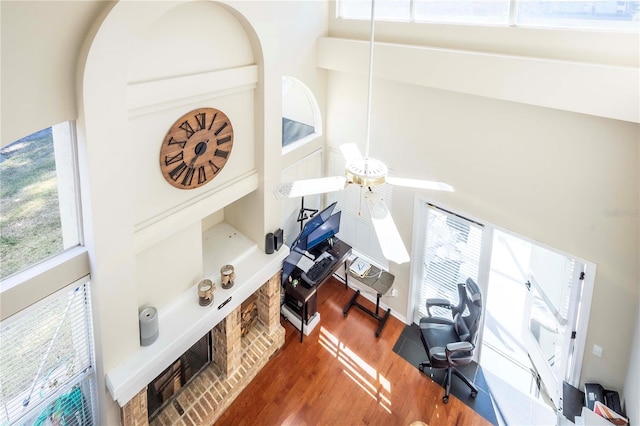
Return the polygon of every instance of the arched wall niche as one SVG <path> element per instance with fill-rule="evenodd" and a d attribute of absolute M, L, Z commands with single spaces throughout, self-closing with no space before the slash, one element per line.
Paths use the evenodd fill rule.
<path fill-rule="evenodd" d="M 258 79 L 258 71 L 251 43 L 243 25 L 229 10 L 227 6 L 212 2 L 186 2 L 163 13 L 142 33 L 129 67 L 127 88 L 129 120 L 136 157 L 146 161 L 139 162 L 135 201 L 136 233 L 139 249 L 156 242 L 155 236 L 167 229 L 176 227 L 185 222 L 186 216 L 194 218 L 194 207 L 201 218 L 230 203 L 229 193 L 223 198 L 212 196 L 241 181 L 252 175 L 254 182 L 242 189 L 234 187 L 231 199 L 248 194 L 247 188 L 257 189 L 256 138 L 254 117 L 257 112 L 255 95 Z M 201 107 L 214 107 L 223 111 L 230 119 L 234 129 L 234 145 L 227 165 L 212 182 L 195 190 L 179 190 L 167 184 L 159 173 L 158 160 L 151 154 L 157 151 L 170 125 L 185 113 Z"/>
<path fill-rule="evenodd" d="M 149 25 L 142 35 L 141 42 L 133 56 L 128 72 L 129 83 L 159 80 L 254 64 L 255 62 L 249 35 L 243 25 L 227 6 L 219 3 L 198 1 L 184 3 L 165 12 Z"/>
<path fill-rule="evenodd" d="M 263 57 L 260 41 L 253 27 L 241 13 L 228 4 L 196 1 L 160 2 L 138 2 L 120 1 L 107 10 L 88 37 L 79 61 L 78 98 L 79 109 L 78 132 L 87 248 L 91 252 L 97 364 L 102 385 L 104 374 L 139 347 L 138 310 L 141 305 L 162 306 L 202 278 L 202 219 L 212 216 L 226 219 L 224 212 L 239 203 L 258 204 L 262 185 L 264 141 L 260 129 L 264 128 Z M 234 147 L 227 165 L 212 182 L 193 191 L 175 189 L 164 180 L 159 168 L 160 145 L 172 123 L 184 113 L 207 106 L 224 110 L 234 126 Z M 257 235 L 264 235 L 264 214 L 254 210 L 247 235 L 258 242 Z M 118 415 L 114 406 L 100 407 L 106 425 Z M 100 385 L 101 401 L 105 400 L 104 386 Z M 242 223 L 233 222 L 243 233 Z"/>

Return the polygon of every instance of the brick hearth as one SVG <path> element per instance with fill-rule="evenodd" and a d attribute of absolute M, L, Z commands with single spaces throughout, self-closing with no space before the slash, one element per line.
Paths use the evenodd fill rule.
<path fill-rule="evenodd" d="M 179 390 L 175 397 L 152 422 L 150 426 L 187 425 L 212 425 L 216 420 L 266 364 L 273 354 L 284 345 L 285 331 L 280 322 L 280 274 L 279 272 L 258 289 L 256 301 L 258 309 L 258 320 L 245 336 L 241 338 L 240 323 L 240 306 L 233 311 L 213 329 L 213 361 L 185 386 Z M 142 426 L 149 425 L 147 409 L 147 395 L 145 387 L 121 409 L 121 421 L 124 426 Z"/>

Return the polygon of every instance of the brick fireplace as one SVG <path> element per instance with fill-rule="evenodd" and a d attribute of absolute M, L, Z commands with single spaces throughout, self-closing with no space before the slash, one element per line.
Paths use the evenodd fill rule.
<path fill-rule="evenodd" d="M 283 347 L 285 332 L 280 323 L 280 272 L 278 271 L 252 295 L 251 300 L 255 302 L 257 310 L 257 319 L 251 327 L 247 327 L 243 336 L 242 329 L 242 306 L 238 305 L 212 329 L 212 341 L 213 351 L 212 362 L 175 394 L 173 398 L 152 421 L 150 425 L 212 425 L 216 420 L 266 364 L 273 354 Z M 149 416 L 147 408 L 147 386 L 121 407 L 121 423 L 126 426 L 149 425 Z"/>

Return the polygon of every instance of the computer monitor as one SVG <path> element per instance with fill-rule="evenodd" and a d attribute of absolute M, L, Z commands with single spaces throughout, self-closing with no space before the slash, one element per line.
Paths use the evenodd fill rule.
<path fill-rule="evenodd" d="M 288 256 L 284 259 L 283 264 L 281 282 L 284 284 L 294 270 L 297 264 L 301 258 L 304 254 L 297 249 L 293 247 Z"/>
<path fill-rule="evenodd" d="M 337 201 L 327 207 L 323 210 L 312 217 L 305 225 L 292 246 L 298 245 L 302 250 L 306 250 L 307 246 L 303 247 L 306 243 L 306 240 L 309 234 L 310 234 L 316 229 L 324 223 L 330 218 L 337 203 Z"/>
<path fill-rule="evenodd" d="M 323 223 L 309 234 L 307 237 L 306 246 L 306 250 L 310 250 L 319 245 L 339 232 L 341 215 L 341 210 L 331 216 Z"/>

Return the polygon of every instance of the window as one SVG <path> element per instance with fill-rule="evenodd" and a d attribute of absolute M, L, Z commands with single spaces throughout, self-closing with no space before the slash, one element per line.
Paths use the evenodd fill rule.
<path fill-rule="evenodd" d="M 640 0 L 623 1 L 615 0 L 593 1 L 505 0 L 450 1 L 446 0 L 376 0 L 376 18 L 383 20 L 395 20 L 413 22 L 430 22 L 480 24 L 540 27 L 623 30 L 633 30 L 638 31 L 640 18 Z M 371 19 L 371 0 L 339 0 L 337 12 L 339 18 L 352 19 Z"/>
<path fill-rule="evenodd" d="M 474 222 L 426 203 L 422 207 L 421 215 L 426 215 L 426 228 L 424 234 L 424 250 L 422 258 L 422 267 L 415 322 L 427 314 L 425 302 L 427 298 L 444 298 L 457 304 L 458 300 L 457 284 L 465 281 L 471 277 L 477 284 L 480 261 L 483 233 L 483 227 Z M 432 315 L 451 316 L 449 311 L 437 307 L 432 309 Z"/>
<path fill-rule="evenodd" d="M 40 131 L 5 146 L 0 151 L 0 294 L 2 309 L 0 313 L 0 424 L 77 424 L 94 425 L 96 393 L 89 283 L 89 265 L 86 251 L 81 245 L 78 173 L 73 123 L 66 122 Z"/>
<path fill-rule="evenodd" d="M 322 123 L 318 105 L 314 95 L 306 85 L 300 81 L 290 76 L 284 76 L 282 83 L 283 113 L 282 122 L 282 152 L 285 154 L 306 143 L 316 138 L 322 134 Z"/>
<path fill-rule="evenodd" d="M 42 425 L 51 424 L 72 425 L 91 425 L 97 423 L 94 418 L 96 394 L 90 300 L 88 278 L 59 291 L 0 323 L 0 372 L 0 424 L 19 424 Z"/>
<path fill-rule="evenodd" d="M 483 301 L 483 326 L 477 345 L 481 348 L 479 355 L 487 381 L 497 384 L 496 389 L 504 387 L 500 383 L 509 383 L 508 392 L 496 394 L 496 403 L 507 405 L 513 402 L 513 392 L 521 392 L 534 399 L 559 404 L 563 380 L 571 384 L 579 383 L 586 338 L 584 330 L 588 323 L 596 266 L 590 263 L 498 228 L 488 222 L 481 223 L 429 203 L 426 199 L 419 197 L 415 208 L 416 233 L 421 239 L 415 247 L 412 275 L 412 297 L 409 308 L 413 321 L 418 323 L 421 317 L 428 315 L 425 301 L 429 298 L 446 299 L 457 306 L 458 300 L 457 283 L 463 283 L 471 277 L 481 289 Z M 433 306 L 429 309 L 433 316 L 451 317 L 451 310 Z"/>
<path fill-rule="evenodd" d="M 79 214 L 76 157 L 72 123 L 66 122 L 37 132 L 3 147 L 0 151 L 0 230 L 0 280 L 25 269 L 65 250 L 80 244 Z"/>
<path fill-rule="evenodd" d="M 602 29 L 638 30 L 640 26 L 640 1 L 626 1 L 608 0 L 606 1 L 532 1 L 520 2 L 517 11 L 516 24 L 524 26 L 543 26 L 565 28 Z"/>

